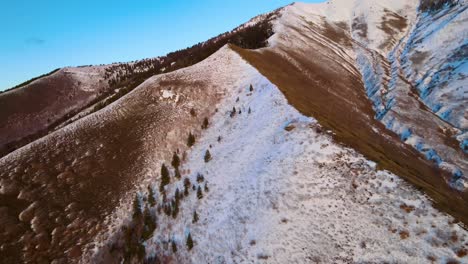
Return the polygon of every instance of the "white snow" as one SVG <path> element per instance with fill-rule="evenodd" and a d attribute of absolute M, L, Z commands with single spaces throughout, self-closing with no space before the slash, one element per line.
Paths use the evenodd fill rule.
<path fill-rule="evenodd" d="M 434 257 L 441 262 L 457 258 L 456 253 L 466 241 L 466 231 L 451 222 L 452 218 L 434 209 L 426 197 L 391 173 L 375 171 L 375 165 L 354 151 L 335 144 L 328 135 L 315 132 L 319 126 L 312 118 L 303 116 L 290 106 L 279 90 L 250 66 L 240 63 L 247 75 L 232 86 L 221 103 L 217 106 L 218 111 L 210 121 L 210 127 L 197 139 L 197 143 L 190 151 L 182 170 L 187 171 L 192 183 L 196 183 L 196 174 L 201 173 L 208 183 L 209 191 L 204 193 L 204 199 L 198 200 L 194 191 L 190 191 L 189 197 L 182 200 L 181 210 L 176 220 L 163 214 L 158 215 L 158 227 L 154 237 L 146 244 L 147 254 L 161 253 L 161 244 L 175 240 L 178 245 L 178 254 L 174 257 L 177 263 L 307 263 L 313 262 L 336 263 L 363 262 L 426 262 L 428 257 Z M 189 253 L 185 246 L 185 238 L 190 231 L 196 245 Z M 182 180 L 172 184 L 167 193 L 173 194 L 176 186 L 183 191 Z M 212 160 L 205 164 L 203 157 L 207 148 L 212 153 Z M 198 211 L 200 218 L 198 223 L 192 224 L 192 210 Z M 232 107 L 243 112 L 233 117 L 229 116 Z M 255 90 L 251 93 L 247 89 L 251 83 Z M 449 238 L 454 234 L 457 238 L 456 242 Z M 227 64 L 225 68 L 228 72 L 232 65 Z M 173 255 L 169 248 L 164 254 Z"/>

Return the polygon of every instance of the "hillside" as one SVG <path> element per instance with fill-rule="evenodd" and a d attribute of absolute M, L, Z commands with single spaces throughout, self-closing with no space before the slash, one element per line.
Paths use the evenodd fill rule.
<path fill-rule="evenodd" d="M 268 14 L 259 16 L 232 31 L 190 48 L 160 57 L 136 62 L 62 69 L 0 95 L 1 146 L 5 155 L 0 160 L 0 257 L 4 263 L 258 263 L 362 263 L 467 262 L 468 195 L 465 188 L 468 166 L 466 155 L 467 93 L 466 40 L 468 29 L 462 25 L 468 14 L 466 1 L 415 1 L 331 0 L 322 4 L 295 3 Z"/>

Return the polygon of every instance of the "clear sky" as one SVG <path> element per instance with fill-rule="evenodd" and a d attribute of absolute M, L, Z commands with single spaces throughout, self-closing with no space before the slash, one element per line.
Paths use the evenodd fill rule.
<path fill-rule="evenodd" d="M 0 6 L 0 90 L 6 89 L 31 78 L 48 72 L 59 67 L 127 61 L 162 55 L 175 50 L 187 47 L 229 30 L 259 14 L 267 12 L 290 3 L 292 0 L 150 0 L 143 1 L 119 0 L 73 0 L 67 1 L 59 0 L 16 0 L 12 1 L 2 0 Z M 320 2 L 320 0 L 308 0 L 307 2 Z"/>

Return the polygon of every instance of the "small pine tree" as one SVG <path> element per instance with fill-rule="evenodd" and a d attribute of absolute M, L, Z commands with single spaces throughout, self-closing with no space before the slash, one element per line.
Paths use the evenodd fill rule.
<path fill-rule="evenodd" d="M 171 245 L 172 243 L 172 249 L 173 253 L 176 253 L 177 251 L 177 246 L 175 241 L 173 239 Z"/>
<path fill-rule="evenodd" d="M 171 203 L 172 207 L 172 216 L 174 219 L 178 217 L 177 216 L 179 211 L 179 203 L 175 200 L 174 199 Z"/>
<path fill-rule="evenodd" d="M 149 203 L 153 208 L 156 204 L 156 200 L 155 202 L 154 194 L 153 190 L 149 184 L 148 189 L 148 201 Z"/>
<path fill-rule="evenodd" d="M 176 152 L 174 152 L 171 164 L 174 168 L 174 169 L 178 169 L 180 165 L 180 159 Z"/>
<path fill-rule="evenodd" d="M 251 108 L 249 106 L 248 113 L 249 115 L 251 112 Z"/>
<path fill-rule="evenodd" d="M 188 178 L 184 178 L 184 195 L 187 196 L 188 196 L 189 192 L 189 189 L 191 185 L 190 179 Z"/>
<path fill-rule="evenodd" d="M 205 117 L 203 121 L 203 123 L 201 127 L 203 128 L 201 129 L 207 129 L 209 124 L 208 120 L 209 119 Z"/>
<path fill-rule="evenodd" d="M 250 84 L 249 91 L 252 92 L 253 92 L 253 88 L 252 84 Z"/>
<path fill-rule="evenodd" d="M 192 107 L 190 111 L 191 116 L 195 117 L 196 115 L 196 113 L 194 109 Z"/>
<path fill-rule="evenodd" d="M 194 211 L 193 216 L 192 223 L 194 223 L 198 222 L 199 218 L 199 217 L 196 211 Z"/>
<path fill-rule="evenodd" d="M 135 219 L 141 217 L 142 213 L 140 206 L 140 202 L 137 195 L 136 195 L 134 200 L 133 203 L 133 218 Z"/>
<path fill-rule="evenodd" d="M 237 111 L 236 110 L 234 106 L 230 114 L 231 119 L 232 118 L 234 117 Z"/>
<path fill-rule="evenodd" d="M 179 203 L 181 197 L 180 192 L 178 188 L 176 188 L 174 196 L 176 203 Z"/>
<path fill-rule="evenodd" d="M 208 162 L 212 159 L 212 157 L 209 151 L 210 150 L 206 150 L 204 157 L 204 161 L 207 163 Z"/>
<path fill-rule="evenodd" d="M 204 181 L 204 176 L 202 174 L 198 173 L 196 179 L 197 182 L 200 183 Z"/>
<path fill-rule="evenodd" d="M 220 137 L 222 136 L 218 136 L 218 137 L 217 141 L 220 142 L 222 138 Z"/>
<path fill-rule="evenodd" d="M 191 250 L 193 247 L 193 241 L 190 233 L 189 233 L 186 240 L 186 244 L 189 250 Z"/>
<path fill-rule="evenodd" d="M 195 143 L 195 137 L 190 131 L 187 142 L 188 147 L 192 147 Z"/>
<path fill-rule="evenodd" d="M 237 97 L 236 102 L 239 102 L 239 97 Z"/>
<path fill-rule="evenodd" d="M 147 240 L 153 233 L 157 226 L 156 219 L 151 213 L 148 207 L 145 207 L 145 209 L 143 213 L 144 224 L 142 236 L 144 240 Z"/>
<path fill-rule="evenodd" d="M 202 190 L 200 186 L 198 186 L 197 191 L 197 197 L 198 199 L 202 199 L 203 198 L 203 194 Z"/>
<path fill-rule="evenodd" d="M 162 191 L 166 185 L 170 183 L 169 171 L 168 170 L 164 163 L 163 162 L 161 169 L 161 177 L 160 190 Z"/>
<path fill-rule="evenodd" d="M 243 113 L 242 112 L 239 108 L 239 114 Z"/>
<path fill-rule="evenodd" d="M 181 174 L 178 168 L 175 169 L 175 173 L 174 177 L 178 179 L 182 178 L 181 177 Z"/>
<path fill-rule="evenodd" d="M 204 190 L 205 192 L 209 192 L 208 183 L 207 181 L 204 186 Z"/>

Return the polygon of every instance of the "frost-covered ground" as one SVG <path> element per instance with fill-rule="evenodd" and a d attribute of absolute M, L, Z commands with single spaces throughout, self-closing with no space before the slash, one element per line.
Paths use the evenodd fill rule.
<path fill-rule="evenodd" d="M 158 227 L 153 236 L 145 243 L 147 255 L 167 256 L 175 263 L 309 263 L 313 262 L 334 263 L 366 262 L 423 263 L 432 260 L 439 262 L 454 260 L 464 261 L 463 255 L 466 250 L 466 231 L 453 222 L 453 218 L 434 209 L 427 197 L 394 175 L 384 171 L 375 171 L 375 165 L 353 150 L 337 145 L 315 120 L 302 115 L 289 105 L 279 90 L 251 67 L 242 62 L 247 77 L 233 86 L 217 106 L 217 112 L 210 120 L 209 128 L 202 133 L 194 147 L 188 151 L 188 156 L 181 169 L 183 176 L 188 177 L 195 186 L 208 186 L 209 191 L 203 191 L 203 199 L 198 199 L 195 191 L 191 189 L 189 196 L 181 200 L 180 212 L 176 218 L 158 213 Z M 183 190 L 183 179 L 170 184 L 166 190 L 169 200 L 176 189 Z M 185 245 L 188 232 L 193 238 L 196 244 L 190 252 Z M 192 214 L 195 209 L 201 219 L 196 223 L 192 223 Z M 208 162 L 204 161 L 205 150 L 211 151 L 212 159 Z M 173 254 L 170 244 L 173 240 L 177 244 L 178 252 Z M 204 176 L 204 182 L 196 183 L 196 177 L 199 173 Z M 154 189 L 158 189 L 160 182 L 154 181 Z M 238 112 L 231 118 L 233 106 Z M 255 89 L 250 92 L 249 84 Z M 226 49 L 221 52 L 232 53 Z M 161 197 L 156 195 L 160 204 Z"/>

